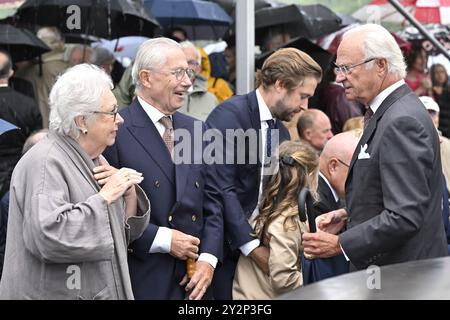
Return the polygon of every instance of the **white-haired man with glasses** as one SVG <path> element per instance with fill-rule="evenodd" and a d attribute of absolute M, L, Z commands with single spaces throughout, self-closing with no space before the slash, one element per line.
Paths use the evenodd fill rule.
<path fill-rule="evenodd" d="M 418 98 L 404 82 L 406 68 L 402 54 L 395 40 L 389 32 L 379 25 L 369 24 L 352 29 L 345 33 L 337 52 L 336 67 L 337 81 L 343 84 L 348 99 L 358 101 L 366 106 L 365 129 L 350 163 L 349 171 L 345 186 L 346 198 L 346 208 L 319 216 L 316 221 L 319 229 L 317 233 L 304 233 L 303 238 L 305 256 L 312 258 L 321 258 L 333 256 L 343 253 L 353 266 L 360 270 L 374 264 L 379 266 L 396 263 L 445 256 L 447 252 L 445 236 L 441 214 L 441 187 L 442 177 L 438 135 L 429 116 Z M 337 235 L 346 224 L 347 230 Z"/>
<path fill-rule="evenodd" d="M 201 54 L 198 48 L 190 41 L 182 41 L 180 44 L 186 56 L 189 67 L 195 72 L 192 85 L 188 90 L 188 94 L 182 107 L 180 112 L 190 115 L 200 120 L 205 121 L 210 112 L 211 112 L 218 103 L 218 101 L 214 94 L 208 92 L 208 79 L 201 74 Z"/>
<path fill-rule="evenodd" d="M 105 155 L 112 165 L 121 166 L 125 164 L 143 173 L 145 179 L 141 184 L 149 199 L 153 200 L 151 222 L 142 237 L 132 243 L 129 249 L 129 265 L 133 291 L 136 299 L 184 299 L 187 291 L 189 299 L 202 299 L 211 282 L 217 262 L 222 258 L 223 244 L 222 207 L 219 189 L 216 185 L 214 167 L 202 163 L 194 162 L 194 152 L 182 156 L 190 158 L 190 163 L 177 161 L 174 145 L 175 130 L 188 131 L 194 139 L 194 130 L 195 119 L 178 112 L 186 97 L 195 73 L 189 66 L 185 55 L 180 45 L 174 41 L 166 38 L 156 38 L 147 41 L 142 44 L 137 54 L 132 72 L 133 81 L 136 86 L 136 97 L 129 106 L 120 112 L 125 121 L 123 129 L 119 128 L 115 145 L 105 151 Z M 195 270 L 189 279 L 186 261 L 190 259 Z"/>

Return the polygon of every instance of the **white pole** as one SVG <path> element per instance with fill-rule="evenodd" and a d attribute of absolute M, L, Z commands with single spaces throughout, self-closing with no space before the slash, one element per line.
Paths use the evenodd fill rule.
<path fill-rule="evenodd" d="M 254 0 L 236 0 L 236 94 L 246 94 L 254 89 L 254 63 L 255 55 L 254 51 L 255 39 L 254 14 Z"/>

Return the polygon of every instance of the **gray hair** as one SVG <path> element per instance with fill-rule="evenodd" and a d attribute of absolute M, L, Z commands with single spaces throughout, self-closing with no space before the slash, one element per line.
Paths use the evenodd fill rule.
<path fill-rule="evenodd" d="M 99 47 L 95 47 L 97 48 L 94 48 L 90 58 L 91 63 L 101 67 L 102 64 L 109 63 L 113 63 L 115 59 L 114 55 L 107 49 L 105 48 Z"/>
<path fill-rule="evenodd" d="M 37 33 L 37 37 L 43 41 L 49 48 L 53 50 L 58 49 L 63 47 L 64 43 L 63 37 L 62 36 L 58 28 L 54 27 L 43 27 L 39 29 Z"/>
<path fill-rule="evenodd" d="M 180 45 L 182 49 L 185 48 L 190 48 L 194 50 L 197 54 L 197 62 L 201 63 L 201 54 L 199 49 L 190 41 L 186 40 L 186 41 L 181 42 Z"/>
<path fill-rule="evenodd" d="M 181 48 L 179 43 L 175 41 L 168 38 L 161 37 L 159 38 L 150 39 L 141 44 L 138 51 L 136 55 L 135 61 L 132 70 L 132 79 L 137 91 L 141 88 L 141 84 L 139 78 L 139 72 L 144 69 L 153 68 L 159 67 L 166 63 L 166 59 L 165 52 L 168 48 Z"/>
<path fill-rule="evenodd" d="M 22 149 L 22 155 L 23 155 L 27 152 L 36 144 L 45 137 L 47 136 L 49 130 L 44 128 L 37 131 L 32 132 L 28 138 L 26 140 Z"/>
<path fill-rule="evenodd" d="M 61 134 L 70 136 L 75 139 L 79 138 L 80 131 L 75 122 L 76 116 L 85 116 L 88 122 L 93 122 L 94 118 L 92 112 L 100 110 L 101 106 L 101 95 L 114 87 L 111 78 L 102 70 L 96 66 L 88 64 L 80 64 L 68 69 L 63 75 L 61 75 L 53 86 L 49 96 L 50 114 L 50 121 L 49 128 Z"/>
<path fill-rule="evenodd" d="M 344 34 L 343 38 L 362 33 L 364 35 L 363 48 L 364 58 L 367 59 L 374 57 L 379 58 L 386 58 L 388 65 L 388 72 L 397 75 L 403 79 L 406 75 L 406 64 L 401 50 L 396 41 L 390 32 L 380 25 L 376 24 L 366 24 L 351 29 Z M 372 64 L 368 63 L 365 68 L 370 68 Z"/>

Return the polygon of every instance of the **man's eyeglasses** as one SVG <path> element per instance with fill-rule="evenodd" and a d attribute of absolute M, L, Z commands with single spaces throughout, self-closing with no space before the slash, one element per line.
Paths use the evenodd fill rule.
<path fill-rule="evenodd" d="M 113 115 L 113 120 L 115 123 L 118 112 L 118 108 L 119 109 L 118 105 L 115 106 L 113 111 L 94 111 L 91 113 L 98 114 L 102 114 Z"/>
<path fill-rule="evenodd" d="M 335 75 L 344 74 L 345 76 L 349 75 L 352 71 L 352 69 L 358 66 L 365 64 L 374 60 L 378 58 L 370 58 L 363 61 L 363 62 L 348 66 L 345 65 L 339 66 L 334 63 L 332 64 L 336 67 L 334 67 L 334 71 Z"/>
<path fill-rule="evenodd" d="M 336 158 L 338 162 L 339 162 L 345 166 L 349 168 L 351 166 L 347 164 L 338 158 Z"/>
<path fill-rule="evenodd" d="M 189 68 L 177 68 L 177 69 L 169 71 L 157 70 L 154 71 L 161 72 L 167 72 L 175 76 L 176 80 L 181 82 L 185 75 L 186 74 L 191 81 L 195 78 L 195 72 L 193 69 Z"/>

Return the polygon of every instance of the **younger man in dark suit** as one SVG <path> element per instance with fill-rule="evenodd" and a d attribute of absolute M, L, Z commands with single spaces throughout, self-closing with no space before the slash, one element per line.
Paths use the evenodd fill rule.
<path fill-rule="evenodd" d="M 271 173 L 267 168 L 277 148 L 273 133 L 278 132 L 279 142 L 289 139 L 289 133 L 281 121 L 289 121 L 297 113 L 307 108 L 308 99 L 313 95 L 322 74 L 320 66 L 308 55 L 294 48 L 285 48 L 275 52 L 266 60 L 257 75 L 257 89 L 246 95 L 231 97 L 213 110 L 206 121 L 207 127 L 218 129 L 225 138 L 227 130 L 246 132 L 255 137 L 254 142 L 249 138 L 239 142 L 235 137 L 222 140 L 226 144 L 224 159 L 231 154 L 232 161 L 222 165 L 216 165 L 224 200 L 225 249 L 226 255 L 223 265 L 216 271 L 214 282 L 214 298 L 219 299 L 231 299 L 232 284 L 239 252 L 252 258 L 263 270 L 267 270 L 268 249 L 260 245 L 260 241 L 253 236 L 253 224 L 259 212 L 258 208 L 263 188 L 263 176 Z M 237 154 L 245 154 L 245 161 L 238 162 Z M 251 161 L 252 156 L 257 156 L 257 161 Z"/>

